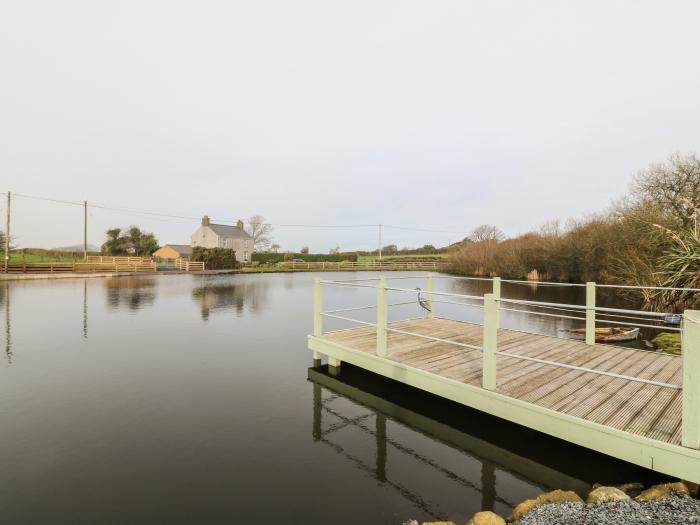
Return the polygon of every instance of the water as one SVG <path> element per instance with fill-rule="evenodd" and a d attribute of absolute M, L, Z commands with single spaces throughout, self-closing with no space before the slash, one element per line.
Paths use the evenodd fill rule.
<path fill-rule="evenodd" d="M 407 519 L 449 518 L 459 522 L 485 507 L 506 514 L 514 504 L 547 488 L 570 488 L 583 492 L 593 481 L 610 482 L 649 478 L 649 473 L 387 381 L 345 365 L 339 378 L 329 377 L 323 369 L 308 371 L 311 360 L 305 337 L 311 331 L 313 274 L 267 274 L 263 275 L 123 277 L 108 279 L 4 282 L 0 284 L 1 324 L 5 353 L 0 365 L 0 513 L 3 523 L 21 524 L 202 523 L 400 523 Z M 373 303 L 374 290 L 326 289 L 327 309 Z M 562 322 L 513 313 L 503 316 L 503 325 L 555 334 Z M 581 291 L 504 287 L 504 296 L 524 295 L 576 302 Z M 477 320 L 480 311 L 438 303 L 438 314 Z M 485 283 L 470 284 L 438 279 L 438 289 L 483 292 Z M 420 315 L 419 306 L 392 306 L 392 318 Z M 415 300 L 415 293 L 391 292 L 391 302 Z M 412 288 L 424 285 L 423 279 L 397 281 L 397 286 Z M 331 319 L 327 329 L 349 326 Z M 371 319 L 373 313 L 360 311 L 355 317 Z M 341 278 L 341 274 L 323 274 L 323 278 Z"/>

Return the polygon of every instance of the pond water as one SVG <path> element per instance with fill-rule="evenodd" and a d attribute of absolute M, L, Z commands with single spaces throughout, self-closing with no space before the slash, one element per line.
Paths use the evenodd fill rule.
<path fill-rule="evenodd" d="M 313 370 L 305 336 L 311 332 L 314 273 L 216 276 L 157 276 L 0 283 L 1 333 L 4 351 L 0 366 L 0 515 L 3 523 L 143 524 L 294 523 L 401 523 L 407 519 L 450 518 L 460 523 L 484 507 L 506 514 L 513 505 L 550 487 L 584 491 L 591 482 L 619 482 L 655 478 L 651 473 L 503 422 L 344 365 L 339 377 L 330 377 L 324 368 Z M 504 285 L 503 296 L 581 303 L 583 289 Z M 502 325 L 553 334 L 577 322 L 504 311 Z M 326 309 L 371 304 L 375 299 L 374 289 L 326 289 Z M 489 283 L 436 279 L 436 289 L 477 293 L 489 291 Z M 477 322 L 481 311 L 456 305 L 436 304 L 437 314 Z M 391 308 L 391 319 L 421 315 L 416 303 Z M 415 301 L 415 293 L 392 292 L 390 302 Z M 397 280 L 397 287 L 425 286 L 424 278 Z M 372 277 L 366 274 L 319 274 L 325 279 Z M 351 326 L 345 321 L 329 320 L 327 329 Z M 371 320 L 372 311 L 358 311 L 355 318 Z"/>

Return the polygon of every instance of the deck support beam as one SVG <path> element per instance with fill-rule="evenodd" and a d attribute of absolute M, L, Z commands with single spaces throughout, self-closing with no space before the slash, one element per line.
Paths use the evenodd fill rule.
<path fill-rule="evenodd" d="M 426 314 L 426 317 L 431 319 L 435 317 L 434 312 L 434 294 L 432 293 L 434 290 L 434 279 L 432 274 L 429 274 L 427 278 L 427 301 L 429 310 Z"/>
<path fill-rule="evenodd" d="M 318 337 L 323 336 L 323 290 L 321 280 L 320 278 L 316 278 L 314 282 L 314 329 L 313 334 Z"/>
<path fill-rule="evenodd" d="M 380 276 L 377 285 L 377 303 L 376 344 L 376 354 L 381 357 L 386 357 L 387 353 L 387 336 L 388 314 L 388 296 L 386 279 L 384 276 Z"/>
<path fill-rule="evenodd" d="M 586 282 L 586 300 L 585 343 L 588 345 L 595 345 L 595 317 L 596 295 L 596 286 L 595 282 Z"/>
<path fill-rule="evenodd" d="M 682 446 L 700 450 L 700 310 L 685 310 L 683 317 L 682 346 L 683 371 L 682 410 Z"/>
<path fill-rule="evenodd" d="M 493 294 L 484 294 L 484 313 L 483 336 L 483 354 L 482 385 L 484 389 L 492 391 L 496 389 L 496 361 L 497 341 L 498 319 L 498 302 Z"/>

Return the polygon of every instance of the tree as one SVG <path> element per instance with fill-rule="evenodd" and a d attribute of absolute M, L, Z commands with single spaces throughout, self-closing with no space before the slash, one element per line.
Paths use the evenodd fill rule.
<path fill-rule="evenodd" d="M 470 234 L 469 238 L 472 242 L 495 241 L 499 241 L 504 240 L 505 236 L 501 230 L 494 226 L 485 224 L 476 227 Z"/>
<path fill-rule="evenodd" d="M 265 217 L 259 216 L 253 216 L 247 219 L 247 224 L 244 230 L 253 238 L 254 249 L 257 251 L 264 251 L 273 244 L 271 235 L 274 229 L 273 226 L 265 222 Z"/>
<path fill-rule="evenodd" d="M 398 248 L 396 244 L 392 244 L 382 247 L 382 253 L 385 254 L 395 254 L 398 252 Z"/>
<path fill-rule="evenodd" d="M 308 246 L 305 246 L 301 248 L 300 253 L 303 254 L 307 254 L 309 253 L 309 249 Z"/>
<path fill-rule="evenodd" d="M 674 221 L 682 229 L 696 228 L 698 212 L 700 208 L 700 159 L 695 154 L 683 155 L 676 153 L 668 158 L 665 162 L 650 165 L 647 169 L 638 173 L 634 180 L 631 190 L 633 199 L 632 206 L 654 207 Z"/>
<path fill-rule="evenodd" d="M 335 247 L 330 249 L 329 252 L 329 254 L 333 255 L 334 254 L 339 254 L 340 252 L 340 246 L 336 245 Z"/>
<path fill-rule="evenodd" d="M 115 256 L 124 255 L 144 256 L 149 256 L 159 248 L 158 242 L 153 233 L 142 232 L 137 226 L 131 226 L 124 235 L 121 228 L 113 228 L 106 231 L 107 241 L 102 245 L 101 250 L 103 254 Z"/>
<path fill-rule="evenodd" d="M 278 253 L 281 245 L 273 243 L 270 247 L 270 252 L 274 253 Z"/>

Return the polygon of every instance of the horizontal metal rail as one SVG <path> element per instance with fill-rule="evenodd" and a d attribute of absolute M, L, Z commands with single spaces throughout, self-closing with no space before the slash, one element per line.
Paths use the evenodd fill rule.
<path fill-rule="evenodd" d="M 353 311 L 363 310 L 376 308 L 376 304 L 371 304 L 373 305 L 369 305 L 354 307 L 340 309 L 328 310 L 323 313 L 339 313 Z M 392 303 L 387 305 L 388 307 L 406 305 L 418 305 L 417 301 L 404 301 L 406 302 Z"/>
<path fill-rule="evenodd" d="M 679 291 L 700 292 L 700 289 L 696 288 L 669 287 L 655 286 L 646 286 L 624 285 L 600 284 L 596 284 L 596 287 L 603 288 L 637 289 L 656 290 L 667 291 Z"/>
<path fill-rule="evenodd" d="M 390 328 L 386 328 L 386 332 L 391 332 L 398 333 L 406 335 L 413 336 L 437 342 L 441 342 L 467 348 L 481 351 L 482 347 L 471 345 L 450 340 L 443 339 L 416 333 Z"/>
<path fill-rule="evenodd" d="M 455 301 L 433 300 L 433 303 L 440 304 L 450 304 L 463 306 L 474 307 L 478 308 L 483 309 L 483 305 L 481 304 L 467 303 Z"/>
<path fill-rule="evenodd" d="M 355 319 L 345 317 L 327 313 L 322 313 L 321 315 L 341 320 L 353 322 L 364 325 L 371 326 L 376 326 L 376 324 Z"/>
<path fill-rule="evenodd" d="M 502 356 L 545 364 L 563 368 L 592 373 L 632 381 L 639 382 L 656 386 L 681 390 L 683 386 L 655 381 L 621 374 L 572 365 L 526 356 L 500 351 L 496 351 L 495 353 Z"/>
<path fill-rule="evenodd" d="M 529 314 L 551 317 L 566 319 L 580 320 L 585 321 L 585 318 L 579 317 L 570 316 L 561 314 L 552 314 L 548 313 L 529 310 L 514 309 L 504 308 L 500 308 L 500 311 L 521 312 Z"/>
<path fill-rule="evenodd" d="M 676 331 L 681 332 L 682 328 L 667 326 L 654 325 L 626 322 L 622 323 L 618 320 L 613 320 L 601 319 L 596 317 L 596 323 L 619 324 L 624 324 L 625 326 L 629 326 L 647 328 L 657 329 L 667 331 Z"/>
<path fill-rule="evenodd" d="M 447 292 L 441 292 L 435 291 L 421 290 L 421 292 L 430 295 L 440 296 L 455 297 L 459 297 L 481 301 L 483 301 L 483 296 L 475 296 L 463 294 L 459 294 Z M 409 288 L 385 287 L 386 291 L 397 291 L 404 292 L 417 293 L 418 290 Z"/>

